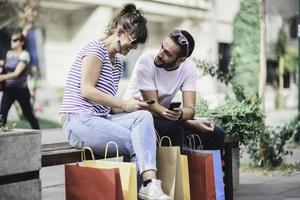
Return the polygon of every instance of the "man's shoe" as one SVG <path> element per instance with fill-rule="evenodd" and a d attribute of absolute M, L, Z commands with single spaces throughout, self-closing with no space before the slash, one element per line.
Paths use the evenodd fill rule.
<path fill-rule="evenodd" d="M 161 185 L 161 181 L 156 179 L 152 179 L 150 183 L 146 184 L 148 185 L 144 187 L 143 184 L 139 191 L 138 196 L 140 198 L 146 200 L 172 200 L 172 198 L 165 194 L 162 190 Z"/>

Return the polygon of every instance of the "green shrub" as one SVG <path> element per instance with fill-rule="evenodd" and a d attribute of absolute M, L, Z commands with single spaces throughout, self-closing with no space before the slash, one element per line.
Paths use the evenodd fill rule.
<path fill-rule="evenodd" d="M 259 137 L 259 135 L 262 135 L 265 130 L 264 119 L 265 115 L 261 109 L 259 100 L 255 99 L 256 100 L 246 100 L 240 101 L 232 100 L 228 100 L 221 106 L 215 109 L 209 110 L 206 102 L 202 100 L 197 100 L 196 112 L 196 116 L 211 116 L 215 118 L 217 123 L 222 126 L 226 134 L 234 137 L 238 137 L 241 144 L 247 145 L 250 142 L 255 138 Z"/>
<path fill-rule="evenodd" d="M 295 118 L 296 119 L 292 121 L 291 127 L 294 131 L 293 136 L 293 140 L 296 144 L 300 144 L 300 116 L 298 116 Z"/>
<path fill-rule="evenodd" d="M 228 100 L 221 106 L 214 109 L 209 109 L 207 102 L 201 99 L 197 101 L 196 112 L 196 116 L 203 116 L 212 117 L 216 119 L 217 124 L 221 125 L 225 131 L 225 134 L 235 137 L 239 139 L 240 144 L 244 146 L 246 151 L 249 155 L 254 167 L 261 167 L 269 169 L 280 166 L 283 160 L 283 156 L 290 152 L 285 150 L 285 145 L 292 137 L 299 142 L 300 123 L 297 118 L 283 126 L 274 128 L 266 127 L 264 121 L 265 115 L 260 106 L 260 101 L 256 99 L 239 101 L 233 100 Z"/>
<path fill-rule="evenodd" d="M 247 148 L 249 154 L 252 161 L 254 162 L 255 166 L 259 166 L 265 168 L 273 168 L 281 165 L 283 161 L 283 156 L 284 156 L 291 152 L 284 149 L 288 139 L 289 141 L 294 134 L 295 130 L 295 121 L 291 121 L 282 126 L 278 126 L 272 129 L 270 127 L 257 138 L 254 138 Z"/>

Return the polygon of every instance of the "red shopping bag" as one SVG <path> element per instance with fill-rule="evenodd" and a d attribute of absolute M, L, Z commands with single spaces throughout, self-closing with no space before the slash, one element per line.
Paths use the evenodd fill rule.
<path fill-rule="evenodd" d="M 66 200 L 108 200 L 106 199 L 115 200 L 124 200 L 123 195 L 120 177 L 119 169 L 103 169 L 86 167 L 82 167 L 77 164 L 69 164 L 65 166 L 65 180 L 66 196 Z"/>
<path fill-rule="evenodd" d="M 213 161 L 212 154 L 195 152 L 195 153 L 191 151 L 186 153 L 188 156 L 188 160 L 189 176 L 190 184 L 191 200 L 215 200 L 216 198 L 215 186 L 214 173 Z"/>

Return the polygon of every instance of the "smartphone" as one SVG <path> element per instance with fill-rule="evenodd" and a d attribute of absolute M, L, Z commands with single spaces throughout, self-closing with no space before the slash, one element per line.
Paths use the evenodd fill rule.
<path fill-rule="evenodd" d="M 155 100 L 149 99 L 151 100 L 143 101 L 146 103 L 150 105 L 155 103 Z"/>
<path fill-rule="evenodd" d="M 181 104 L 181 102 L 172 102 L 169 107 L 169 110 L 174 110 L 174 108 L 179 108 Z"/>

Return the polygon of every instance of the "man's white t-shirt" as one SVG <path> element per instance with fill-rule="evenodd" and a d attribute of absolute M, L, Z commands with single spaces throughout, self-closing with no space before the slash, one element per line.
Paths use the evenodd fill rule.
<path fill-rule="evenodd" d="M 177 69 L 172 71 L 168 71 L 162 68 L 155 66 L 154 60 L 158 52 L 152 52 L 143 55 L 139 58 L 133 70 L 127 89 L 124 94 L 123 99 L 127 100 L 135 96 L 140 96 L 140 90 L 147 91 L 157 91 L 158 97 L 158 103 L 168 108 L 172 100 L 176 94 L 179 90 L 184 91 L 196 91 L 197 70 L 196 66 L 193 62 L 188 59 L 180 65 Z"/>

